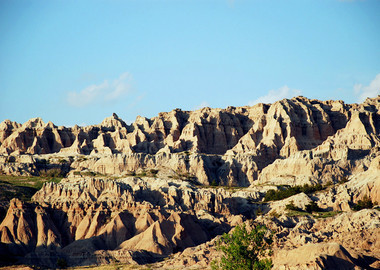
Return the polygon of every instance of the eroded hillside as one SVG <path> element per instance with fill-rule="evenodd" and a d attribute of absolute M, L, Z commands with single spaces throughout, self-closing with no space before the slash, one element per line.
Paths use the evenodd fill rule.
<path fill-rule="evenodd" d="M 155 263 L 155 267 L 166 268 L 186 267 L 207 268 L 212 260 L 221 257 L 215 249 L 215 241 L 219 235 L 244 222 L 262 222 L 275 233 L 274 266 L 279 269 L 333 268 L 341 262 L 349 269 L 357 267 L 372 269 L 379 267 L 380 241 L 380 215 L 375 206 L 380 200 L 380 97 L 368 99 L 363 104 L 346 104 L 341 101 L 320 101 L 299 97 L 289 100 L 285 99 L 272 104 L 261 104 L 251 107 L 229 107 L 225 109 L 204 108 L 196 111 L 182 111 L 177 109 L 150 119 L 139 117 L 129 126 L 115 114 L 96 126 L 60 128 L 50 122 L 46 124 L 38 117 L 21 125 L 6 119 L 0 125 L 0 170 L 3 175 L 44 177 L 53 176 L 63 177 L 62 181 L 46 183 L 34 195 L 30 201 L 16 199 L 1 203 L 8 208 L 0 227 L 2 261 L 19 262 L 55 267 L 58 260 L 63 259 L 70 265 L 86 265 L 118 261 L 134 264 Z"/>

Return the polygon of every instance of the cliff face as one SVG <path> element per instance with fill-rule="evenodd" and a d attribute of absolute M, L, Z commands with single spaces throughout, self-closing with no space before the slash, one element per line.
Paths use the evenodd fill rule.
<path fill-rule="evenodd" d="M 224 154 L 229 150 L 234 153 L 259 152 L 264 148 L 268 148 L 267 157 L 274 159 L 278 157 L 286 157 L 297 150 L 311 149 L 321 144 L 326 138 L 345 126 L 350 116 L 351 106 L 338 101 L 333 101 L 322 102 L 299 97 L 291 100 L 282 100 L 271 105 L 261 104 L 251 107 L 229 107 L 225 109 L 216 109 L 204 108 L 197 111 L 182 111 L 177 109 L 167 113 L 161 113 L 156 117 L 149 119 L 142 117 L 137 117 L 136 121 L 130 125 L 126 125 L 116 114 L 107 118 L 99 126 L 80 127 L 76 126 L 72 128 L 57 127 L 50 122 L 46 124 L 39 118 L 32 119 L 22 125 L 6 120 L 0 125 L 0 136 L 1 152 L 10 154 L 16 151 L 20 153 L 39 154 L 56 153 L 61 151 L 87 154 L 105 151 L 109 153 L 127 153 L 131 151 L 139 153 L 154 154 L 162 148 L 167 147 L 173 152 L 188 151 L 205 154 Z"/>
<path fill-rule="evenodd" d="M 94 126 L 65 128 L 56 126 L 50 122 L 46 124 L 39 118 L 32 119 L 22 125 L 6 120 L 0 124 L 0 153 L 14 155 L 26 154 L 37 155 L 54 153 L 63 156 L 77 156 L 82 154 L 96 161 L 82 166 L 94 171 L 119 175 L 127 171 L 135 171 L 139 168 L 162 168 L 166 167 L 184 174 L 190 174 L 196 177 L 200 183 L 209 184 L 213 181 L 223 184 L 246 186 L 260 178 L 262 181 L 273 176 L 263 171 L 263 177 L 259 177 L 263 169 L 277 160 L 297 159 L 300 151 L 310 150 L 313 161 L 308 163 L 306 167 L 313 163 L 325 164 L 324 158 L 335 161 L 342 159 L 347 160 L 346 165 L 337 169 L 337 174 L 323 180 L 316 176 L 312 181 L 338 181 L 340 177 L 349 176 L 354 166 L 350 162 L 379 146 L 380 119 L 379 112 L 379 97 L 367 100 L 362 104 L 345 104 L 341 101 L 326 101 L 310 100 L 301 96 L 290 100 L 285 99 L 270 105 L 261 104 L 251 107 L 229 107 L 225 109 L 215 109 L 205 108 L 195 111 L 182 111 L 177 109 L 167 113 L 162 113 L 151 119 L 139 117 L 129 126 L 115 114 L 105 119 L 100 125 Z M 287 171 L 283 173 L 277 167 L 275 173 L 293 175 L 293 172 Z M 2 164 L 2 170 L 11 170 Z M 74 168 L 81 166 L 77 163 Z"/>

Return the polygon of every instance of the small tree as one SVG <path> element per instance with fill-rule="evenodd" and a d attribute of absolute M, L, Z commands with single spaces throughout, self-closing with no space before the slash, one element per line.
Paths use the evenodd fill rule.
<path fill-rule="evenodd" d="M 265 226 L 261 225 L 252 228 L 252 230 L 248 233 L 245 223 L 241 226 L 237 226 L 231 234 L 224 233 L 217 244 L 217 249 L 221 250 L 224 254 L 219 264 L 217 262 L 213 262 L 212 269 L 219 269 L 219 268 L 227 270 L 234 269 L 249 270 L 253 269 L 258 270 L 265 270 L 273 268 L 271 259 L 266 259 L 265 257 L 271 254 L 272 235 L 270 234 Z"/>

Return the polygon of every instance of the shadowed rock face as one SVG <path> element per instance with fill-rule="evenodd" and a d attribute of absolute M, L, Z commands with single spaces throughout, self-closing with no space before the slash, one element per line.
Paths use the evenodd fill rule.
<path fill-rule="evenodd" d="M 212 259 L 221 255 L 215 250 L 215 237 L 247 219 L 252 219 L 265 224 L 275 233 L 276 241 L 274 259 L 276 269 L 333 268 L 337 266 L 373 268 L 379 267 L 379 211 L 374 209 L 352 212 L 352 207 L 360 201 L 380 202 L 380 96 L 358 104 L 345 104 L 341 101 L 320 101 L 299 97 L 270 104 L 259 104 L 255 106 L 221 109 L 204 108 L 196 111 L 182 111 L 177 109 L 150 119 L 139 117 L 129 126 L 115 114 L 107 118 L 99 125 L 83 127 L 58 127 L 50 122 L 46 124 L 39 118 L 32 119 L 22 125 L 8 120 L 0 123 L 0 172 L 9 175 L 37 175 L 57 171 L 67 176 L 59 183 L 46 183 L 28 203 L 15 199 L 10 201 L 6 216 L 0 225 L 0 262 L 21 257 L 23 262 L 56 268 L 57 258 L 63 258 L 71 265 L 88 265 L 96 263 L 108 263 L 116 260 L 129 263 L 154 263 L 173 253 L 172 259 L 157 263 L 156 267 L 208 267 Z M 311 194 L 301 193 L 282 200 L 264 203 L 263 198 L 269 189 L 279 189 L 278 185 L 318 184 L 329 185 L 324 190 Z M 311 216 L 289 217 L 285 215 L 288 203 L 304 210 L 312 202 L 325 211 L 344 211 L 335 217 L 320 219 Z M 194 184 L 211 184 L 246 187 L 240 190 L 204 187 Z"/>

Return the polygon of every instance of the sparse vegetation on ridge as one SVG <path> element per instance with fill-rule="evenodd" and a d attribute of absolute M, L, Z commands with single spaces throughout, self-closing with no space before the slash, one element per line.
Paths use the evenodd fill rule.
<path fill-rule="evenodd" d="M 353 210 L 358 211 L 362 210 L 363 209 L 372 209 L 374 205 L 375 205 L 379 204 L 377 202 L 373 203 L 370 198 L 366 195 L 365 195 L 362 200 L 359 200 L 352 208 Z"/>
<path fill-rule="evenodd" d="M 0 175 L 0 223 L 5 216 L 6 212 L 6 208 L 10 200 L 14 198 L 17 198 L 25 202 L 29 202 L 34 194 L 42 187 L 44 183 L 49 182 L 53 182 L 57 183 L 61 181 L 62 178 L 58 177 L 49 177 L 27 176 L 18 176 L 4 175 Z"/>
<path fill-rule="evenodd" d="M 325 187 L 320 184 L 312 185 L 304 184 L 306 185 L 300 186 L 282 186 L 280 190 L 269 190 L 265 195 L 264 201 L 266 201 L 281 200 L 303 192 L 303 193 L 308 194 L 318 191 L 323 190 Z"/>

